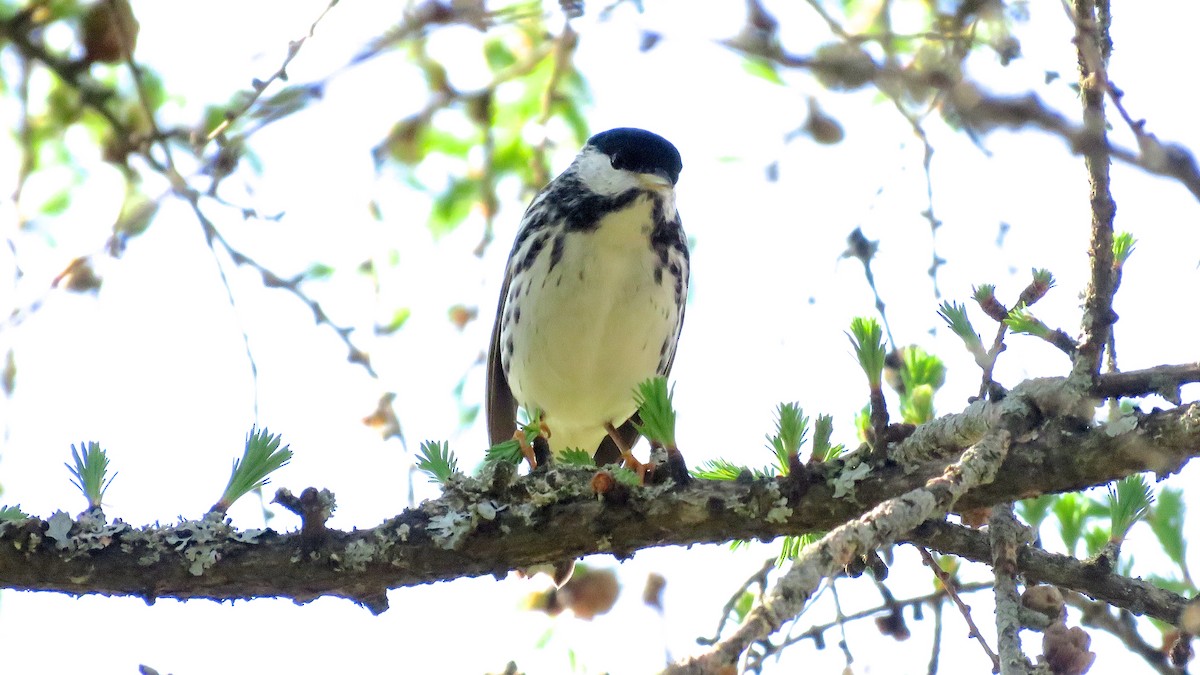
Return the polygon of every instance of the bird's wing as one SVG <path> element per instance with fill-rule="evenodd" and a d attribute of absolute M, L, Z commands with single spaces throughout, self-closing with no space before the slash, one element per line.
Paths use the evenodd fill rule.
<path fill-rule="evenodd" d="M 684 278 L 684 296 L 679 307 L 679 315 L 676 327 L 675 338 L 676 348 L 678 343 L 684 321 L 688 296 L 687 291 L 688 285 L 690 281 L 690 257 L 685 257 L 687 264 L 686 274 L 688 278 Z M 672 352 L 668 359 L 662 377 L 669 377 L 677 349 Z M 686 256 L 687 251 L 686 237 L 684 240 L 684 251 Z M 681 225 L 681 220 L 676 213 L 677 222 Z"/>
<path fill-rule="evenodd" d="M 516 429 L 516 419 L 517 405 L 504 373 L 501 361 L 501 323 L 512 275 L 507 269 L 501 291 L 489 349 L 487 364 L 485 406 L 490 444 L 494 445 L 512 439 Z"/>

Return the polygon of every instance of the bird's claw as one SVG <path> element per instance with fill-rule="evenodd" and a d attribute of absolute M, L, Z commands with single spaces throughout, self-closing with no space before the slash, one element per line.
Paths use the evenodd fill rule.
<path fill-rule="evenodd" d="M 521 452 L 530 465 L 531 470 L 536 469 L 538 465 L 534 449 L 528 439 L 524 429 L 519 429 L 514 432 L 513 439 L 517 441 Z"/>

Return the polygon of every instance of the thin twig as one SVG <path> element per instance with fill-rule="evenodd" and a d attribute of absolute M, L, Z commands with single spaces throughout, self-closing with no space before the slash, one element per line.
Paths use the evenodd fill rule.
<path fill-rule="evenodd" d="M 848 624 L 859 620 L 879 616 L 882 612 L 898 611 L 920 605 L 929 605 L 937 612 L 946 596 L 944 590 L 937 590 L 928 594 L 911 598 L 896 600 L 846 615 L 841 620 Z M 775 650 L 780 651 L 792 645 L 808 640 L 812 640 L 820 645 L 824 645 L 823 634 L 838 625 L 838 620 L 813 625 L 802 633 L 791 637 L 775 646 Z M 993 588 L 991 582 L 973 582 L 958 586 L 957 589 L 960 594 L 972 593 Z"/>
<path fill-rule="evenodd" d="M 937 675 L 941 650 L 944 627 L 944 603 L 940 601 L 933 604 L 934 621 L 933 634 L 933 639 L 930 658 L 927 670 L 927 675 Z M 965 585 L 959 588 L 960 593 L 965 592 L 966 587 Z"/>
<path fill-rule="evenodd" d="M 839 629 L 840 633 L 840 639 L 838 644 L 843 654 L 845 665 L 845 670 L 850 670 L 854 660 L 849 648 L 845 628 L 847 622 L 847 618 L 842 609 L 836 588 L 836 579 L 830 578 L 828 582 L 834 604 L 836 616 L 835 623 Z"/>
<path fill-rule="evenodd" d="M 921 556 L 923 561 L 931 570 L 946 590 L 948 596 L 956 605 L 968 626 L 970 637 L 978 641 L 985 653 L 992 662 L 993 666 L 993 673 L 1000 672 L 1000 659 L 988 644 L 985 638 L 974 622 L 971 613 L 970 607 L 966 605 L 956 591 L 956 583 L 952 577 L 941 568 L 926 548 L 918 545 L 916 548 Z"/>
<path fill-rule="evenodd" d="M 236 109 L 226 111 L 225 119 L 204 137 L 202 141 L 195 148 L 196 153 L 200 154 L 206 145 L 220 136 L 252 108 L 270 85 L 277 81 L 287 81 L 288 77 L 286 70 L 290 63 L 299 53 L 306 40 L 314 35 L 316 27 L 340 0 L 330 0 L 329 3 L 313 21 L 306 36 L 293 41 L 289 42 L 288 49 L 280 66 L 264 80 L 255 78 L 252 82 L 251 95 L 245 98 Z"/>
<path fill-rule="evenodd" d="M 754 585 L 758 585 L 760 597 L 767 587 L 767 576 L 776 566 L 776 558 L 772 557 L 766 560 L 761 568 L 747 579 L 731 596 L 723 608 L 718 626 L 712 638 L 697 638 L 697 643 L 703 645 L 712 645 L 718 641 L 736 605 L 743 595 Z"/>

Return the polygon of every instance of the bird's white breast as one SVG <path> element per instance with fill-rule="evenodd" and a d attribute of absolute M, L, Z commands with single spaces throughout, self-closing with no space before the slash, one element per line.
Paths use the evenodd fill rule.
<path fill-rule="evenodd" d="M 551 445 L 556 452 L 577 447 L 592 453 L 605 435 L 604 423 L 620 426 L 635 410 L 633 390 L 637 384 L 658 373 L 668 343 L 672 349 L 680 320 L 676 299 L 676 277 L 649 245 L 653 221 L 653 199 L 643 194 L 625 209 L 604 216 L 595 230 L 570 232 L 564 237 L 561 257 L 551 269 L 551 255 L 540 255 L 523 278 L 545 280 L 533 285 L 511 288 L 506 304 L 521 307 L 521 316 L 501 336 L 502 345 L 512 338 L 512 354 L 507 356 L 514 398 L 527 408 L 542 410 L 552 433 Z M 679 271 L 686 280 L 686 262 Z"/>

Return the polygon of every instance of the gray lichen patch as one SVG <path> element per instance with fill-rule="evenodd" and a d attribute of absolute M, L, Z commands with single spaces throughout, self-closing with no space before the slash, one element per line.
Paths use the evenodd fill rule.
<path fill-rule="evenodd" d="M 365 570 L 368 564 L 374 560 L 379 552 L 378 547 L 367 541 L 359 539 L 348 543 L 340 554 L 331 554 L 331 559 L 340 564 L 341 569 L 355 572 Z"/>
<path fill-rule="evenodd" d="M 119 520 L 109 524 L 103 512 L 98 509 L 93 509 L 80 515 L 77 521 L 62 511 L 57 511 L 47 520 L 46 537 L 54 542 L 55 549 L 64 554 L 69 559 L 79 555 L 104 549 L 109 546 L 122 534 L 130 530 L 130 526 Z"/>
<path fill-rule="evenodd" d="M 224 555 L 224 546 L 234 532 L 230 522 L 218 513 L 209 513 L 203 519 L 183 521 L 178 525 L 162 534 L 162 542 L 184 558 L 188 566 L 188 572 L 194 576 L 200 576 L 218 562 Z"/>
<path fill-rule="evenodd" d="M 842 498 L 853 494 L 856 483 L 866 478 L 871 472 L 871 468 L 866 461 L 862 461 L 852 466 L 848 465 L 843 467 L 842 471 L 830 477 L 828 483 L 833 489 L 833 497 Z"/>

